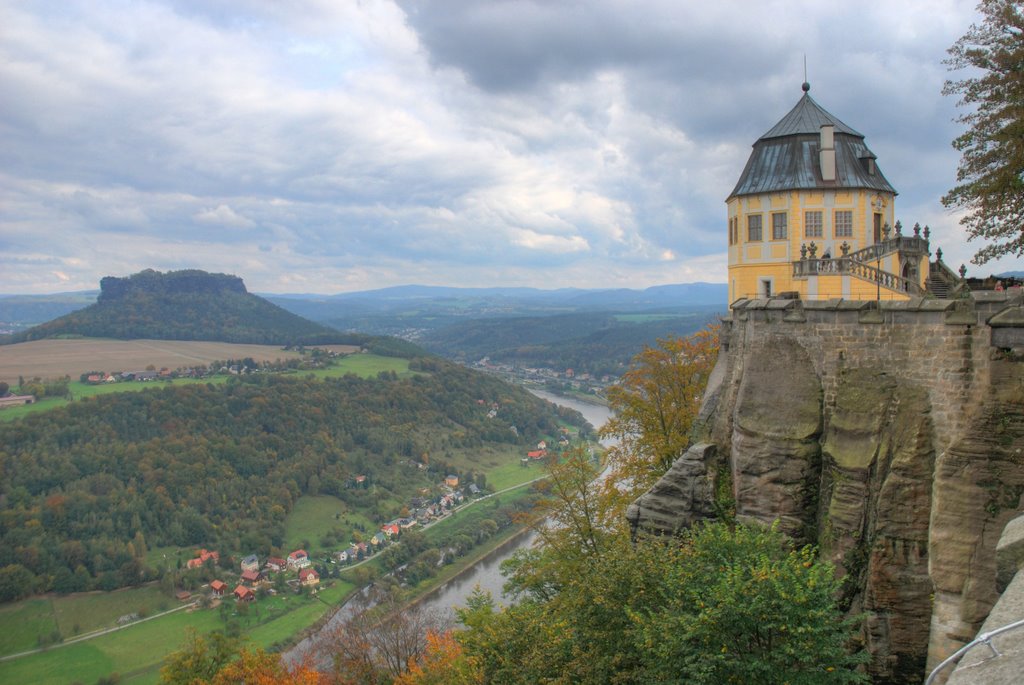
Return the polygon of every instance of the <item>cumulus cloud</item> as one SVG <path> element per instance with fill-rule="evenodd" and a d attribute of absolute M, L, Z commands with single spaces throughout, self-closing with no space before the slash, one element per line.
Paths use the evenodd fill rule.
<path fill-rule="evenodd" d="M 642 287 L 662 282 L 725 281 L 724 200 L 741 171 L 753 141 L 783 115 L 800 96 L 803 51 L 807 51 L 814 97 L 865 135 L 886 174 L 901 192 L 897 210 L 907 223 L 928 217 L 948 254 L 968 253 L 954 218 L 937 204 L 956 171 L 954 103 L 940 95 L 943 52 L 973 20 L 971 9 L 954 0 L 835 4 L 730 1 L 698 6 L 671 1 L 553 0 L 366 0 L 360 3 L 161 0 L 143 3 L 72 0 L 58 9 L 7 1 L 0 64 L 0 259 L 9 285 L 25 292 L 94 287 L 103 275 L 189 267 L 237 273 L 258 291 L 332 292 L 407 283 Z"/>

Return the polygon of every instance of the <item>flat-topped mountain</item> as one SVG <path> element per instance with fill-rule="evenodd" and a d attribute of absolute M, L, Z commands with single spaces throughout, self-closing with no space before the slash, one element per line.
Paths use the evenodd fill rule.
<path fill-rule="evenodd" d="M 127 339 L 149 338 L 175 340 L 195 340 L 263 344 L 321 344 L 343 342 L 344 334 L 291 313 L 247 291 L 241 278 L 232 275 L 209 273 L 199 270 L 162 272 L 147 270 L 123 278 L 109 276 L 102 279 L 96 303 L 11 336 L 10 342 L 21 342 L 65 335 Z"/>

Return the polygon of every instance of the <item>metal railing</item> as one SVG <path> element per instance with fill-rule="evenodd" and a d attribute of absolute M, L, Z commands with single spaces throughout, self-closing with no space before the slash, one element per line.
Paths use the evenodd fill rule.
<path fill-rule="evenodd" d="M 980 644 L 987 645 L 992 652 L 993 659 L 1002 655 L 991 642 L 992 638 L 1000 634 L 1017 628 L 1024 627 L 1024 620 L 1020 620 L 1015 622 L 985 633 L 979 634 L 975 639 L 958 650 L 952 655 L 935 667 L 925 681 L 925 685 L 932 685 L 939 673 L 948 665 L 957 661 L 961 658 L 971 649 Z"/>

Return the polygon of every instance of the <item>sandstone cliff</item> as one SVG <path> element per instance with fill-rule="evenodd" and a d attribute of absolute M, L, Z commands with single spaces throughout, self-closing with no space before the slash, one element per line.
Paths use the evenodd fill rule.
<path fill-rule="evenodd" d="M 997 598 L 995 545 L 1006 521 L 1020 511 L 1024 480 L 1024 329 L 1021 299 L 985 293 L 967 301 L 918 300 L 905 303 L 754 301 L 737 303 L 723 330 L 723 352 L 706 397 L 695 444 L 651 491 L 639 499 L 627 514 L 634 526 L 670 533 L 699 519 L 716 516 L 716 491 L 731 486 L 737 517 L 779 524 L 796 538 L 817 544 L 847 580 L 842 600 L 852 613 L 865 615 L 861 637 L 872 658 L 869 669 L 875 683 L 921 683 L 928 661 L 937 662 L 973 637 Z"/>

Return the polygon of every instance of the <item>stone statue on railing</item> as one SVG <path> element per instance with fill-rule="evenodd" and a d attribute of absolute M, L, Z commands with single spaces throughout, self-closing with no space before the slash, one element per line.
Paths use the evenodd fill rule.
<path fill-rule="evenodd" d="M 920 222 L 916 222 L 913 229 L 914 231 L 914 236 L 915 238 L 919 238 L 921 234 L 921 227 L 919 223 Z"/>
<path fill-rule="evenodd" d="M 845 241 L 841 244 L 840 248 L 842 256 L 845 257 L 847 256 L 851 248 L 851 246 Z"/>
<path fill-rule="evenodd" d="M 895 233 L 896 237 L 901 237 L 902 235 L 902 225 L 901 221 L 897 220 L 895 224 Z"/>

